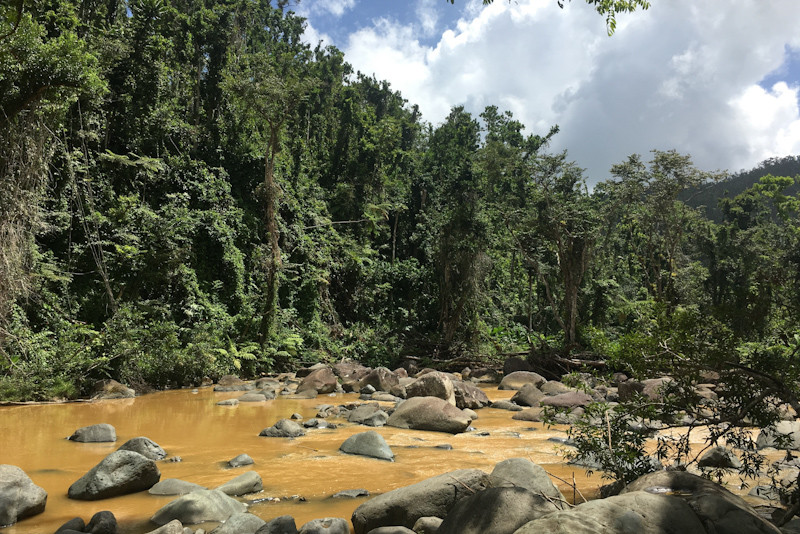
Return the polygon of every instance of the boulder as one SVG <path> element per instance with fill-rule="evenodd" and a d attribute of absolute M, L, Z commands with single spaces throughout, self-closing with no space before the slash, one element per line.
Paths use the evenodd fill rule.
<path fill-rule="evenodd" d="M 539 387 L 540 391 L 546 395 L 551 396 L 569 392 L 574 390 L 571 388 L 558 381 L 548 381 Z"/>
<path fill-rule="evenodd" d="M 464 412 L 442 399 L 435 397 L 414 397 L 400 403 L 387 421 L 388 426 L 407 429 L 436 431 L 452 433 L 459 433 L 467 430 L 471 420 Z"/>
<path fill-rule="evenodd" d="M 295 372 L 296 378 L 304 378 L 310 375 L 316 371 L 324 369 L 328 369 L 328 365 L 324 363 L 320 362 L 307 367 L 299 369 Z"/>
<path fill-rule="evenodd" d="M 657 401 L 663 399 L 663 391 L 666 385 L 667 385 L 674 380 L 670 377 L 660 377 L 662 378 L 649 379 L 642 381 L 643 387 L 642 394 L 649 398 L 651 400 Z"/>
<path fill-rule="evenodd" d="M 698 462 L 698 467 L 723 468 L 738 468 L 742 466 L 741 462 L 730 449 L 728 449 L 722 446 L 717 446 L 709 450 L 702 456 Z"/>
<path fill-rule="evenodd" d="M 326 366 L 315 370 L 305 377 L 299 385 L 296 391 L 298 394 L 308 390 L 313 390 L 320 394 L 327 394 L 336 391 L 338 384 L 337 378 L 332 369 Z"/>
<path fill-rule="evenodd" d="M 136 452 L 152 460 L 161 460 L 167 456 L 166 452 L 158 444 L 146 437 L 137 437 L 129 440 L 120 446 L 118 450 L 126 450 Z"/>
<path fill-rule="evenodd" d="M 267 523 L 264 520 L 250 513 L 243 512 L 231 515 L 223 524 L 211 531 L 211 534 L 254 534 Z"/>
<path fill-rule="evenodd" d="M 289 515 L 284 515 L 275 518 L 269 521 L 256 532 L 256 534 L 297 534 L 297 530 L 295 521 L 293 517 Z"/>
<path fill-rule="evenodd" d="M 620 401 L 626 401 L 631 400 L 638 395 L 642 394 L 644 387 L 644 383 L 631 379 L 626 380 L 618 383 L 618 396 Z"/>
<path fill-rule="evenodd" d="M 389 392 L 393 386 L 399 385 L 399 377 L 387 368 L 383 367 L 379 367 L 372 370 L 358 382 L 358 385 L 355 391 L 360 391 L 365 385 L 371 385 L 378 391 Z"/>
<path fill-rule="evenodd" d="M 780 421 L 775 424 L 767 427 L 761 430 L 757 438 L 756 443 L 759 449 L 771 447 L 793 450 L 800 450 L 800 421 Z"/>
<path fill-rule="evenodd" d="M 117 522 L 115 517 L 111 511 L 102 511 L 94 514 L 85 528 L 86 532 L 90 534 L 117 534 Z"/>
<path fill-rule="evenodd" d="M 390 448 L 382 436 L 373 430 L 352 435 L 346 439 L 340 447 L 341 451 L 348 454 L 361 455 L 384 460 L 393 461 L 394 455 Z"/>
<path fill-rule="evenodd" d="M 478 491 L 485 489 L 489 483 L 489 476 L 479 469 L 463 469 L 436 476 L 406 487 L 396 489 L 375 497 L 362 504 L 353 512 L 352 519 L 355 534 L 365 534 L 371 530 L 383 526 L 404 526 L 411 529 L 419 518 L 429 516 L 444 518 L 458 501 Z"/>
<path fill-rule="evenodd" d="M 434 371 L 426 374 L 418 378 L 413 382 L 407 385 L 405 389 L 406 393 L 406 398 L 419 397 L 436 397 L 442 399 L 455 406 L 456 402 L 453 384 L 452 380 L 443 373 Z"/>
<path fill-rule="evenodd" d="M 634 492 L 671 493 L 679 496 L 694 512 L 706 531 L 718 534 L 777 534 L 781 531 L 759 516 L 752 507 L 739 497 L 711 481 L 683 471 L 657 471 L 644 476 L 631 483 L 621 492 L 621 496 Z"/>
<path fill-rule="evenodd" d="M 184 528 L 181 522 L 177 520 L 174 520 L 160 527 L 155 530 L 149 532 L 146 534 L 185 534 Z"/>
<path fill-rule="evenodd" d="M 368 374 L 371 369 L 353 360 L 344 360 L 333 365 L 333 372 L 339 377 L 343 379 L 352 379 L 359 380 Z"/>
<path fill-rule="evenodd" d="M 353 423 L 376 427 L 384 426 L 389 418 L 388 414 L 382 410 L 378 404 L 374 403 L 370 404 L 364 404 L 354 409 L 348 416 L 348 421 Z"/>
<path fill-rule="evenodd" d="M 293 438 L 305 435 L 305 431 L 301 425 L 289 419 L 281 419 L 271 427 L 264 429 L 260 432 L 259 436 L 270 437 L 284 437 Z"/>
<path fill-rule="evenodd" d="M 134 390 L 112 379 L 106 379 L 95 382 L 93 389 L 92 398 L 96 400 L 107 399 L 135 398 L 135 394 Z"/>
<path fill-rule="evenodd" d="M 473 369 L 469 374 L 469 379 L 474 382 L 479 383 L 499 383 L 502 379 L 502 373 L 494 369 L 486 368 L 480 368 L 478 369 Z"/>
<path fill-rule="evenodd" d="M 461 381 L 453 382 L 456 405 L 457 407 L 463 409 L 468 408 L 473 410 L 482 408 L 489 405 L 490 401 L 484 391 L 474 385 Z"/>
<path fill-rule="evenodd" d="M 560 509 L 546 498 L 527 489 L 519 487 L 492 487 L 465 498 L 456 503 L 439 527 L 436 534 L 511 534 L 528 522 Z"/>
<path fill-rule="evenodd" d="M 245 453 L 239 455 L 228 461 L 228 465 L 233 468 L 245 466 L 249 465 L 253 465 L 254 463 L 253 459 Z"/>
<path fill-rule="evenodd" d="M 370 492 L 365 489 L 352 489 L 348 490 L 343 490 L 336 493 L 331 498 L 338 499 L 350 499 L 369 496 Z"/>
<path fill-rule="evenodd" d="M 543 419 L 543 409 L 540 407 L 531 407 L 515 413 L 512 417 L 513 420 L 518 420 L 532 422 L 541 422 Z"/>
<path fill-rule="evenodd" d="M 4 464 L 0 466 L 0 527 L 10 525 L 20 520 L 43 512 L 45 508 L 47 499 L 47 492 L 33 482 L 23 470 L 16 466 Z"/>
<path fill-rule="evenodd" d="M 546 379 L 537 373 L 529 371 L 516 371 L 504 376 L 498 387 L 501 390 L 518 390 L 528 383 L 538 387 L 545 383 Z"/>
<path fill-rule="evenodd" d="M 238 406 L 240 400 L 236 399 L 227 399 L 217 402 L 216 404 L 220 406 Z"/>
<path fill-rule="evenodd" d="M 304 524 L 299 530 L 299 534 L 350 534 L 350 528 L 348 523 L 345 519 L 339 518 L 323 518 L 319 519 L 315 519 Z"/>
<path fill-rule="evenodd" d="M 190 493 L 194 491 L 207 488 L 197 484 L 178 479 L 171 478 L 162 480 L 152 486 L 147 492 L 153 495 L 169 496 L 172 495 L 182 495 Z"/>
<path fill-rule="evenodd" d="M 106 442 L 115 442 L 117 438 L 115 428 L 109 424 L 96 424 L 77 429 L 68 439 L 74 441 L 87 443 Z"/>
<path fill-rule="evenodd" d="M 262 392 L 251 391 L 243 394 L 237 400 L 240 402 L 263 402 L 267 400 L 266 395 Z M 274 397 L 274 391 L 273 393 L 273 399 Z"/>
<path fill-rule="evenodd" d="M 246 510 L 246 505 L 218 490 L 198 490 L 172 501 L 160 509 L 151 517 L 151 521 L 158 525 L 164 525 L 176 519 L 183 524 L 196 524 L 208 521 L 224 522 L 235 513 L 240 513 Z"/>
<path fill-rule="evenodd" d="M 216 489 L 228 495 L 235 496 L 239 496 L 262 491 L 263 488 L 261 476 L 254 471 L 248 471 L 217 487 Z"/>
<path fill-rule="evenodd" d="M 379 527 L 368 532 L 367 534 L 416 534 L 414 530 L 405 527 L 399 526 L 388 526 L 384 527 Z"/>
<path fill-rule="evenodd" d="M 67 532 L 71 531 L 76 532 L 83 532 L 87 529 L 84 521 L 81 517 L 76 517 L 61 525 L 55 532 L 55 534 L 58 534 L 62 532 Z"/>
<path fill-rule="evenodd" d="M 508 358 L 504 361 L 503 368 L 503 375 L 508 375 L 512 373 L 520 371 L 524 371 L 529 372 L 534 370 L 531 364 L 525 360 L 517 356 L 513 356 Z"/>
<path fill-rule="evenodd" d="M 118 450 L 110 454 L 77 481 L 71 485 L 68 491 L 68 498 L 79 500 L 96 500 L 148 490 L 160 480 L 160 472 L 154 461 L 136 452 L 124 450 Z"/>
<path fill-rule="evenodd" d="M 517 487 L 527 489 L 535 494 L 544 496 L 558 508 L 566 508 L 566 501 L 560 490 L 554 485 L 549 476 L 542 467 L 526 458 L 512 458 L 498 462 L 490 475 L 490 486 L 495 487 Z"/>
<path fill-rule="evenodd" d="M 566 393 L 562 393 L 557 395 L 544 397 L 539 401 L 542 406 L 551 406 L 559 408 L 565 408 L 572 409 L 578 407 L 583 407 L 595 401 L 591 396 L 585 393 L 577 391 L 571 391 Z"/>
<path fill-rule="evenodd" d="M 415 523 L 412 529 L 416 534 L 436 534 L 443 520 L 444 519 L 437 517 L 430 516 L 419 518 Z"/>
<path fill-rule="evenodd" d="M 702 523 L 683 500 L 675 496 L 653 494 L 639 491 L 617 496 L 595 500 L 583 503 L 570 510 L 557 511 L 529 522 L 516 530 L 516 534 L 708 534 Z"/>
<path fill-rule="evenodd" d="M 523 406 L 532 407 L 539 406 L 539 401 L 546 395 L 538 387 L 531 383 L 525 385 L 520 389 L 519 389 L 511 399 L 511 401 L 518 405 Z M 545 384 L 546 386 L 549 382 Z"/>
<path fill-rule="evenodd" d="M 490 404 L 490 408 L 501 409 L 511 411 L 522 411 L 524 408 L 520 406 L 513 402 L 505 400 L 498 400 L 500 401 L 495 401 Z"/>

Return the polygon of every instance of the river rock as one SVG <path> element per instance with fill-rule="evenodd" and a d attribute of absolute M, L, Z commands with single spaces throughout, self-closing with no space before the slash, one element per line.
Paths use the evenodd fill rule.
<path fill-rule="evenodd" d="M 514 534 L 629 534 L 708 534 L 702 523 L 683 500 L 675 496 L 653 494 L 640 491 L 618 496 L 595 500 L 583 503 L 570 510 L 557 511 L 527 523 L 514 532 Z"/>
<path fill-rule="evenodd" d="M 426 516 L 418 519 L 414 524 L 412 530 L 418 534 L 436 534 L 443 520 L 442 518 L 431 516 Z"/>
<path fill-rule="evenodd" d="M 387 368 L 383 367 L 379 367 L 372 370 L 358 382 L 358 386 L 355 390 L 360 391 L 365 385 L 372 385 L 376 390 L 380 391 L 389 392 L 393 386 L 399 385 L 399 377 Z"/>
<path fill-rule="evenodd" d="M 414 397 L 400 403 L 387 421 L 387 425 L 399 428 L 419 430 L 427 430 L 445 432 L 454 434 L 465 431 L 472 420 L 461 410 L 442 399 L 435 397 Z"/>
<path fill-rule="evenodd" d="M 228 399 L 217 402 L 216 404 L 222 406 L 238 406 L 239 402 L 239 400 L 234 398 L 235 399 Z"/>
<path fill-rule="evenodd" d="M 153 495 L 169 496 L 172 495 L 184 495 L 200 489 L 208 489 L 200 485 L 179 479 L 169 478 L 160 481 L 152 486 L 147 492 Z"/>
<path fill-rule="evenodd" d="M 99 380 L 94 384 L 92 398 L 96 400 L 107 399 L 135 398 L 135 394 L 134 390 L 112 379 Z"/>
<path fill-rule="evenodd" d="M 167 456 L 166 452 L 157 443 L 146 437 L 137 437 L 129 440 L 120 446 L 118 450 L 127 450 L 136 452 L 152 460 L 161 460 Z"/>
<path fill-rule="evenodd" d="M 324 518 L 320 519 L 315 519 L 304 524 L 299 530 L 299 534 L 350 534 L 350 530 L 348 522 L 344 519 L 340 518 Z"/>
<path fill-rule="evenodd" d="M 384 460 L 393 461 L 394 455 L 390 448 L 382 436 L 374 431 L 368 431 L 352 435 L 344 441 L 340 447 L 340 450 L 345 453 L 370 457 Z"/>
<path fill-rule="evenodd" d="M 527 489 L 519 487 L 492 487 L 476 493 L 459 501 L 446 516 L 438 529 L 436 534 L 511 534 L 523 525 L 532 520 L 561 509 L 546 498 Z"/>
<path fill-rule="evenodd" d="M 558 508 L 566 508 L 566 501 L 560 490 L 554 485 L 546 471 L 540 466 L 526 458 L 512 458 L 498 462 L 490 475 L 490 485 L 494 487 L 518 487 L 526 489 L 536 494 L 544 496 Z"/>
<path fill-rule="evenodd" d="M 94 514 L 85 528 L 86 532 L 90 534 L 117 534 L 117 522 L 113 513 L 109 511 L 102 511 Z"/>
<path fill-rule="evenodd" d="M 532 407 L 539 406 L 539 401 L 546 395 L 538 387 L 531 383 L 525 385 L 520 389 L 519 389 L 511 399 L 511 402 L 521 406 Z"/>
<path fill-rule="evenodd" d="M 756 443 L 759 449 L 763 448 L 772 447 L 793 450 L 800 450 L 800 421 L 778 421 L 775 425 L 771 425 L 761 430 L 757 438 Z"/>
<path fill-rule="evenodd" d="M 416 534 L 414 530 L 405 527 L 399 526 L 388 526 L 384 527 L 379 527 L 368 532 L 367 534 Z"/>
<path fill-rule="evenodd" d="M 301 425 L 289 419 L 281 419 L 271 427 L 264 429 L 260 432 L 259 436 L 270 437 L 276 437 L 293 438 L 305 435 L 305 431 Z"/>
<path fill-rule="evenodd" d="M 621 496 L 634 492 L 669 493 L 677 495 L 686 502 L 706 528 L 702 532 L 713 532 L 717 534 L 777 534 L 781 531 L 758 515 L 754 509 L 742 499 L 715 483 L 687 472 L 677 471 L 657 471 L 644 476 L 631 483 L 621 491 Z M 679 529 L 671 532 L 681 532 Z"/>
<path fill-rule="evenodd" d="M 491 403 L 490 406 L 491 408 L 500 409 L 511 411 L 522 411 L 523 407 L 520 406 L 513 402 L 505 400 L 499 400 Z"/>
<path fill-rule="evenodd" d="M 80 517 L 76 517 L 61 525 L 55 532 L 55 534 L 58 534 L 62 532 L 83 532 L 87 529 L 84 520 Z"/>
<path fill-rule="evenodd" d="M 618 396 L 620 401 L 624 401 L 633 400 L 638 395 L 642 394 L 645 385 L 641 382 L 633 379 L 626 379 L 628 380 L 618 382 Z"/>
<path fill-rule="evenodd" d="M 520 411 L 514 414 L 512 417 L 513 420 L 518 420 L 532 422 L 541 422 L 543 419 L 543 409 L 540 407 L 532 407 Z"/>
<path fill-rule="evenodd" d="M 254 463 L 253 459 L 245 453 L 243 453 L 228 461 L 228 465 L 233 468 L 245 466 L 249 465 L 253 465 Z"/>
<path fill-rule="evenodd" d="M 499 383 L 502 379 L 502 373 L 494 369 L 488 368 L 478 368 L 472 370 L 469 375 L 469 380 L 478 383 Z"/>
<path fill-rule="evenodd" d="M 223 522 L 236 513 L 240 513 L 246 510 L 246 505 L 218 490 L 198 490 L 172 501 L 160 509 L 151 517 L 151 521 L 158 525 L 164 525 L 176 519 L 185 524 L 196 524 L 208 521 Z"/>
<path fill-rule="evenodd" d="M 551 396 L 569 392 L 574 390 L 570 388 L 562 383 L 558 381 L 549 381 L 539 386 L 539 390 L 546 395 Z"/>
<path fill-rule="evenodd" d="M 443 373 L 434 371 L 426 374 L 418 378 L 413 382 L 407 385 L 405 389 L 407 398 L 418 397 L 436 397 L 442 399 L 455 406 L 456 402 L 453 384 L 452 380 Z"/>
<path fill-rule="evenodd" d="M 722 446 L 718 446 L 709 450 L 702 456 L 698 462 L 698 467 L 725 468 L 738 468 L 742 466 L 741 462 L 730 449 L 728 449 Z"/>
<path fill-rule="evenodd" d="M 658 378 L 644 380 L 642 394 L 649 398 L 651 400 L 657 401 L 663 399 L 663 394 L 665 386 L 674 381 L 671 377 L 662 377 Z"/>
<path fill-rule="evenodd" d="M 313 390 L 320 394 L 327 394 L 336 391 L 338 384 L 337 378 L 332 369 L 326 366 L 315 370 L 308 375 L 303 380 L 298 386 L 296 393 L 300 393 L 307 390 Z"/>
<path fill-rule="evenodd" d="M 328 365 L 319 361 L 318 363 L 312 365 L 308 367 L 298 369 L 295 373 L 295 377 L 299 379 L 300 378 L 304 378 L 310 375 L 316 371 L 324 369 L 328 369 Z"/>
<path fill-rule="evenodd" d="M 223 524 L 211 531 L 211 534 L 254 534 L 267 523 L 264 520 L 250 513 L 244 512 L 231 515 Z"/>
<path fill-rule="evenodd" d="M 406 487 L 396 489 L 375 497 L 360 505 L 353 513 L 352 518 L 355 534 L 365 534 L 371 530 L 383 526 L 404 526 L 411 529 L 419 518 L 429 516 L 444 518 L 458 501 L 478 491 L 485 489 L 489 483 L 489 476 L 479 469 L 463 469 L 436 476 Z"/>
<path fill-rule="evenodd" d="M 352 489 L 348 490 L 343 490 L 338 492 L 331 497 L 337 499 L 350 499 L 363 497 L 371 495 L 369 491 L 365 489 Z"/>
<path fill-rule="evenodd" d="M 467 408 L 475 410 L 487 406 L 491 403 L 484 391 L 474 385 L 461 381 L 457 381 L 453 383 L 456 405 L 457 407 L 463 409 Z"/>
<path fill-rule="evenodd" d="M 238 402 L 263 402 L 267 400 L 267 398 L 263 392 L 249 391 L 238 397 Z"/>
<path fill-rule="evenodd" d="M 539 401 L 542 406 L 551 406 L 559 408 L 569 408 L 569 409 L 586 406 L 595 400 L 589 395 L 585 393 L 576 391 L 571 391 L 566 393 L 562 393 L 557 395 L 544 397 Z"/>
<path fill-rule="evenodd" d="M 351 359 L 347 359 L 333 365 L 332 367 L 335 374 L 342 379 L 352 379 L 359 380 L 368 374 L 371 369 Z"/>
<path fill-rule="evenodd" d="M 67 439 L 78 442 L 90 443 L 103 442 L 115 442 L 117 438 L 115 428 L 109 424 L 96 424 L 78 429 Z"/>
<path fill-rule="evenodd" d="M 217 487 L 216 489 L 228 495 L 235 496 L 239 496 L 251 493 L 262 491 L 263 487 L 261 476 L 254 471 L 248 471 Z"/>
<path fill-rule="evenodd" d="M 504 376 L 498 387 L 501 390 L 518 390 L 528 383 L 538 387 L 545 383 L 546 379 L 537 373 L 530 371 L 516 371 Z"/>
<path fill-rule="evenodd" d="M 20 520 L 43 512 L 45 508 L 47 499 L 47 492 L 42 488 L 36 485 L 20 467 L 4 464 L 0 466 L 0 527 L 13 524 Z"/>
<path fill-rule="evenodd" d="M 275 518 L 269 521 L 256 532 L 256 534 L 297 534 L 296 522 L 292 516 L 288 515 L 284 515 Z"/>
<path fill-rule="evenodd" d="M 503 367 L 503 375 L 508 375 L 514 372 L 523 371 L 529 372 L 533 370 L 533 366 L 526 360 L 516 356 L 512 356 L 507 358 L 504 362 Z"/>
<path fill-rule="evenodd" d="M 184 528 L 181 522 L 177 520 L 174 520 L 160 527 L 155 530 L 149 532 L 146 534 L 185 534 Z"/>
<path fill-rule="evenodd" d="M 154 461 L 136 452 L 124 450 L 118 450 L 110 454 L 77 481 L 71 485 L 68 491 L 68 498 L 82 500 L 97 500 L 147 490 L 160 480 L 160 472 Z"/>
<path fill-rule="evenodd" d="M 378 404 L 374 403 L 370 404 L 364 404 L 357 407 L 348 415 L 348 421 L 353 423 L 376 427 L 384 426 L 389 418 L 388 414 L 382 410 Z"/>

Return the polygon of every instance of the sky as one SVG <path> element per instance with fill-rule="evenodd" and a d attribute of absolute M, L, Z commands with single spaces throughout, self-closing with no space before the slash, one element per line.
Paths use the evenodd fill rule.
<path fill-rule="evenodd" d="M 555 0 L 499 0 L 487 7 L 475 0 L 353 0 L 302 0 L 292 8 L 308 20 L 305 37 L 308 42 L 336 45 L 355 70 L 386 80 L 410 102 L 419 106 L 425 120 L 435 125 L 443 121 L 453 106 L 462 105 L 476 116 L 488 105 L 498 105 L 526 125 L 527 133 L 546 134 L 554 123 L 561 128 L 550 147 L 552 151 L 567 150 L 569 158 L 585 169 L 590 184 L 609 178 L 609 168 L 635 152 L 647 157 L 652 149 L 675 150 L 690 155 L 700 169 L 737 171 L 751 168 L 766 158 L 800 154 L 800 0 L 652 0 L 650 10 L 618 15 L 615 35 L 608 37 L 604 19 L 582 0 L 574 0 L 560 9 Z"/>

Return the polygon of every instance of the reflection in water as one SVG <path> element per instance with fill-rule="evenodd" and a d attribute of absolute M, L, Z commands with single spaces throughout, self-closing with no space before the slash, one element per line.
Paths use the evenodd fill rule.
<path fill-rule="evenodd" d="M 213 488 L 249 469 L 257 471 L 263 479 L 264 491 L 250 498 L 260 500 L 249 511 L 266 520 L 285 514 L 295 516 L 298 527 L 307 521 L 322 517 L 350 518 L 353 510 L 366 499 L 331 499 L 340 490 L 363 488 L 375 495 L 451 470 L 474 467 L 490 472 L 496 462 L 513 457 L 527 457 L 560 478 L 577 481 L 578 489 L 588 497 L 604 482 L 596 475 L 588 478 L 582 469 L 565 465 L 558 454 L 559 445 L 547 438 L 564 435 L 563 429 L 546 428 L 542 424 L 511 420 L 512 412 L 487 408 L 478 411 L 477 431 L 456 435 L 382 427 L 377 429 L 394 451 L 395 463 L 343 454 L 337 449 L 348 436 L 371 429 L 331 417 L 340 427 L 336 429 L 309 430 L 306 436 L 294 440 L 258 437 L 259 431 L 296 412 L 307 418 L 314 417 L 320 404 L 343 404 L 359 400 L 352 394 L 306 400 L 284 398 L 258 403 L 243 403 L 235 407 L 216 406 L 218 400 L 238 397 L 242 393 L 216 393 L 208 387 L 194 393 L 190 390 L 168 391 L 125 400 L 49 405 L 0 407 L 0 463 L 17 465 L 49 493 L 45 512 L 2 530 L 3 534 L 48 534 L 76 515 L 87 521 L 96 511 L 111 510 L 119 520 L 121 534 L 139 534 L 157 528 L 148 519 L 153 513 L 176 497 L 155 497 L 146 492 L 93 502 L 69 500 L 66 496 L 68 487 L 108 454 L 132 437 L 147 436 L 163 447 L 170 457 L 182 457 L 182 462 L 159 461 L 162 479 L 177 478 Z M 107 422 L 116 428 L 118 441 L 112 444 L 84 444 L 66 440 L 78 427 Z M 256 465 L 233 469 L 226 468 L 227 461 L 243 452 L 253 457 Z M 486 392 L 493 400 L 510 398 L 514 392 L 491 389 Z M 569 500 L 574 496 L 570 487 L 554 479 Z M 435 446 L 451 444 L 452 451 Z"/>

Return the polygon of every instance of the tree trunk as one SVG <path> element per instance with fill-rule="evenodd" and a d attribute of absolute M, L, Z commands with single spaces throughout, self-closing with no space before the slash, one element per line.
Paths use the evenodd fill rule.
<path fill-rule="evenodd" d="M 264 193 L 265 199 L 265 227 L 270 250 L 269 257 L 266 261 L 266 284 L 265 301 L 261 324 L 261 345 L 266 346 L 272 334 L 276 315 L 278 287 L 279 281 L 278 274 L 282 263 L 279 242 L 279 232 L 277 222 L 277 205 L 281 190 L 274 180 L 274 171 L 275 159 L 279 148 L 278 127 L 270 124 L 270 142 L 265 158 Z"/>

